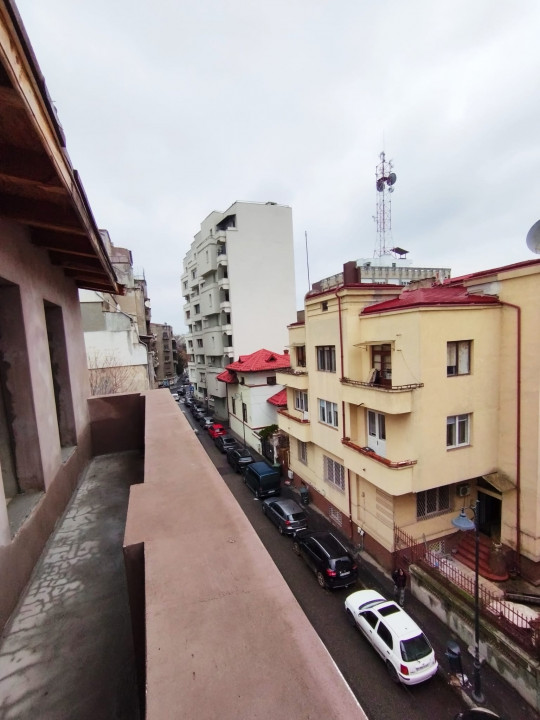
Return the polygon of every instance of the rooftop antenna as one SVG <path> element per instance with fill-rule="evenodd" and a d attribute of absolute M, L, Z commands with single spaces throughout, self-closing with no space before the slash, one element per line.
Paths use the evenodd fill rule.
<path fill-rule="evenodd" d="M 307 231 L 305 231 L 305 240 L 306 254 L 307 272 L 308 288 L 308 292 L 311 290 L 310 279 L 309 265 L 308 244 Z"/>
<path fill-rule="evenodd" d="M 390 249 L 386 244 L 391 245 L 391 198 L 397 178 L 393 170 L 393 165 L 392 161 L 387 161 L 383 150 L 380 154 L 380 162 L 376 167 L 377 212 L 376 216 L 373 216 L 377 226 L 377 235 L 378 237 L 377 246 L 374 253 L 374 257 L 380 257 L 389 253 Z"/>

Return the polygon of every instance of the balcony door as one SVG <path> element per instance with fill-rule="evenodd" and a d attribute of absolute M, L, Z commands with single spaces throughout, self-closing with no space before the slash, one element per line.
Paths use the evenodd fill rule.
<path fill-rule="evenodd" d="M 386 457 L 386 438 L 385 415 L 368 409 L 367 414 L 367 424 L 368 434 L 367 443 L 370 448 L 382 457 Z"/>
<path fill-rule="evenodd" d="M 384 387 L 392 387 L 391 354 L 391 344 L 381 344 L 372 346 L 371 350 L 372 354 L 372 368 L 377 371 L 375 383 Z"/>

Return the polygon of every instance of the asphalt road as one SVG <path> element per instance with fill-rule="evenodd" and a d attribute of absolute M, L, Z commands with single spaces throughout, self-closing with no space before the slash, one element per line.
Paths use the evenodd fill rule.
<path fill-rule="evenodd" d="M 272 522 L 262 514 L 261 505 L 243 483 L 242 476 L 233 472 L 223 455 L 215 447 L 211 438 L 201 430 L 198 437 L 280 571 L 295 597 L 330 653 L 360 703 L 371 720 L 451 720 L 467 706 L 459 693 L 449 685 L 444 649 L 451 633 L 427 608 L 410 596 L 406 600 L 406 609 L 425 631 L 435 648 L 440 667 L 439 673 L 428 681 L 417 686 L 409 687 L 395 684 L 390 678 L 383 662 L 361 634 L 347 623 L 343 602 L 352 589 L 332 591 L 320 589 L 314 575 L 301 558 L 292 553 L 292 539 L 280 535 Z M 508 720 L 534 720 L 539 716 L 508 686 L 494 673 L 485 669 L 482 686 L 487 697 L 498 698 L 495 708 Z M 392 588 L 391 580 L 374 565 L 366 562 L 360 565 L 359 581 L 355 589 L 374 588 L 389 598 Z M 329 521 L 308 505 L 309 524 L 312 529 L 328 529 Z M 194 428 L 199 429 L 184 405 L 179 405 Z M 467 666 L 469 657 L 463 659 L 465 673 L 473 670 Z M 289 488 L 284 488 L 283 495 L 294 494 Z"/>

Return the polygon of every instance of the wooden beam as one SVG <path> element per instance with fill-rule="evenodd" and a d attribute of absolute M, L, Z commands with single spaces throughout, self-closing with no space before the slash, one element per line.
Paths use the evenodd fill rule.
<path fill-rule="evenodd" d="M 51 188 L 62 190 L 65 194 L 65 189 L 62 185 L 49 158 L 42 152 L 36 152 L 0 142 L 0 175 L 6 178 L 29 183 L 36 183 L 47 189 Z"/>
<path fill-rule="evenodd" d="M 0 217 L 28 225 L 57 230 L 66 230 L 77 234 L 86 233 L 86 229 L 80 222 L 76 214 L 68 204 L 61 205 L 50 202 L 8 194 L 0 194 Z"/>

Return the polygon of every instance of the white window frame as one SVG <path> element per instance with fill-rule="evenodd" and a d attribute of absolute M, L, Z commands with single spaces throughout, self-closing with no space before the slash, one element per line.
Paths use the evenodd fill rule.
<path fill-rule="evenodd" d="M 343 492 L 345 491 L 345 470 L 344 466 L 326 455 L 323 455 L 323 477 L 325 481 Z"/>
<path fill-rule="evenodd" d="M 447 416 L 446 445 L 447 449 L 451 449 L 468 446 L 470 445 L 471 414 L 459 414 L 461 415 Z"/>
<path fill-rule="evenodd" d="M 307 443 L 299 440 L 297 440 L 297 448 L 298 460 L 304 464 L 308 466 L 308 447 Z"/>
<path fill-rule="evenodd" d="M 295 390 L 294 393 L 294 399 L 295 409 L 302 412 L 308 412 L 308 396 L 307 392 L 303 391 L 299 391 Z"/>
<path fill-rule="evenodd" d="M 447 341 L 447 376 L 452 377 L 460 375 L 467 375 L 471 373 L 471 359 L 472 341 L 468 340 L 460 341 Z"/>
<path fill-rule="evenodd" d="M 338 409 L 337 404 L 319 398 L 319 421 L 327 425 L 335 428 L 339 428 Z"/>

